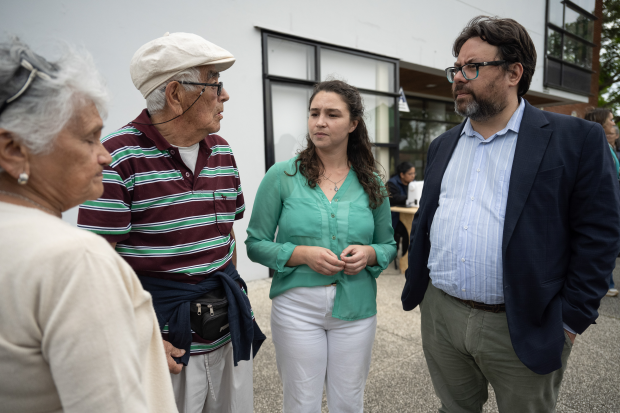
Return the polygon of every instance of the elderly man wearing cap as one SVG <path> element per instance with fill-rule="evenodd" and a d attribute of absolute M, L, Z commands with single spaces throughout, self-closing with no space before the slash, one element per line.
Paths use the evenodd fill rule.
<path fill-rule="evenodd" d="M 232 229 L 234 221 L 242 218 L 245 207 L 236 162 L 227 141 L 214 133 L 220 130 L 224 103 L 230 98 L 219 79 L 219 73 L 231 67 L 235 60 L 232 54 L 194 34 L 167 34 L 140 47 L 129 65 L 133 82 L 145 98 L 147 108 L 132 122 L 102 139 L 113 160 L 104 172 L 104 194 L 100 199 L 83 204 L 80 208 L 78 223 L 80 227 L 102 235 L 135 270 L 145 289 L 151 293 L 163 337 L 178 408 L 182 412 L 253 412 L 252 360 L 264 338 L 255 322 L 246 292 L 247 287 L 234 267 L 235 239 Z"/>

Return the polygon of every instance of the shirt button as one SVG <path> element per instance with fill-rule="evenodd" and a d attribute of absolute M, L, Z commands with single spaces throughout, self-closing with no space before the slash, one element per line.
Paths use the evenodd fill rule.
<path fill-rule="evenodd" d="M 463 262 L 465 262 L 465 259 L 463 258 L 460 260 Z"/>
<path fill-rule="evenodd" d="M 472 202 L 474 199 L 474 197 L 471 197 Z"/>
<path fill-rule="evenodd" d="M 467 230 L 468 228 L 468 226 L 464 226 L 464 229 Z"/>
<path fill-rule="evenodd" d="M 480 169 L 478 167 L 477 172 L 480 172 Z"/>
<path fill-rule="evenodd" d="M 336 202 L 338 202 L 338 199 L 333 200 Z"/>
<path fill-rule="evenodd" d="M 333 218 L 335 218 L 335 214 L 332 213 L 331 216 Z"/>
<path fill-rule="evenodd" d="M 336 236 L 332 236 L 332 240 L 335 240 L 336 238 Z"/>
<path fill-rule="evenodd" d="M 175 153 L 175 151 L 174 150 L 170 150 L 170 154 L 174 155 Z"/>
<path fill-rule="evenodd" d="M 464 292 L 467 290 L 463 289 L 461 290 Z"/>
<path fill-rule="evenodd" d="M 190 174 L 191 173 L 187 172 L 185 173 L 186 177 L 190 177 Z"/>

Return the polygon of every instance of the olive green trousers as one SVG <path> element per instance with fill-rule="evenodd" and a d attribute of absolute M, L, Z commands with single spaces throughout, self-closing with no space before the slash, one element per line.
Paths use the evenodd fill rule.
<path fill-rule="evenodd" d="M 420 306 L 423 349 L 435 391 L 441 402 L 440 413 L 482 412 L 483 406 L 488 398 L 488 383 L 493 387 L 500 413 L 554 413 L 562 379 L 572 347 L 570 340 L 565 331 L 565 343 L 562 355 L 562 368 L 546 375 L 538 375 L 527 368 L 518 358 L 512 346 L 505 312 L 495 313 L 473 309 L 430 284 Z"/>

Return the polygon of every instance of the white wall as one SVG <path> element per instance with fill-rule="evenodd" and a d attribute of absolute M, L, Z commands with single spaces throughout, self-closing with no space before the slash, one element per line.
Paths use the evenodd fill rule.
<path fill-rule="evenodd" d="M 259 27 L 397 58 L 407 63 L 425 66 L 440 73 L 454 62 L 451 52 L 452 42 L 469 19 L 480 14 L 495 15 L 514 18 L 527 28 L 535 43 L 539 58 L 532 86 L 533 91 L 542 92 L 545 15 L 545 0 L 523 0 L 516 6 L 512 0 L 444 0 L 433 2 L 421 0 L 355 0 L 302 2 L 289 0 L 165 1 L 160 0 L 138 1 L 107 0 L 103 2 L 88 0 L 14 0 L 3 2 L 0 17 L 1 35 L 16 34 L 44 56 L 53 55 L 53 44 L 59 40 L 83 46 L 93 54 L 99 68 L 109 83 L 113 98 L 104 133 L 108 133 L 135 118 L 144 107 L 144 101 L 131 82 L 128 67 L 133 53 L 145 43 L 168 32 L 193 32 L 232 52 L 237 59 L 235 65 L 223 74 L 222 79 L 232 99 L 226 104 L 220 133 L 232 146 L 240 170 L 247 208 L 245 218 L 234 225 L 239 241 L 239 270 L 246 280 L 267 277 L 267 269 L 248 260 L 243 243 L 256 191 L 264 174 L 264 140 L 261 41 Z M 576 95 L 562 94 L 567 99 L 583 100 Z M 69 212 L 67 220 L 75 220 L 75 213 Z"/>

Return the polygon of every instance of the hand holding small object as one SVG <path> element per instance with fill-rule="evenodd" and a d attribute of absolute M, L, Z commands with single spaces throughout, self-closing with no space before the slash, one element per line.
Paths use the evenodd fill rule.
<path fill-rule="evenodd" d="M 332 276 L 344 269 L 345 263 L 339 260 L 337 256 L 330 250 L 322 247 L 308 246 L 296 246 L 287 264 L 285 265 L 291 267 L 306 264 L 313 270 L 318 273 L 329 276 Z"/>
<path fill-rule="evenodd" d="M 366 245 L 350 245 L 343 250 L 340 256 L 342 261 L 345 263 L 344 272 L 345 275 L 356 275 L 367 266 L 371 266 L 376 265 L 376 253 L 373 247 Z"/>

